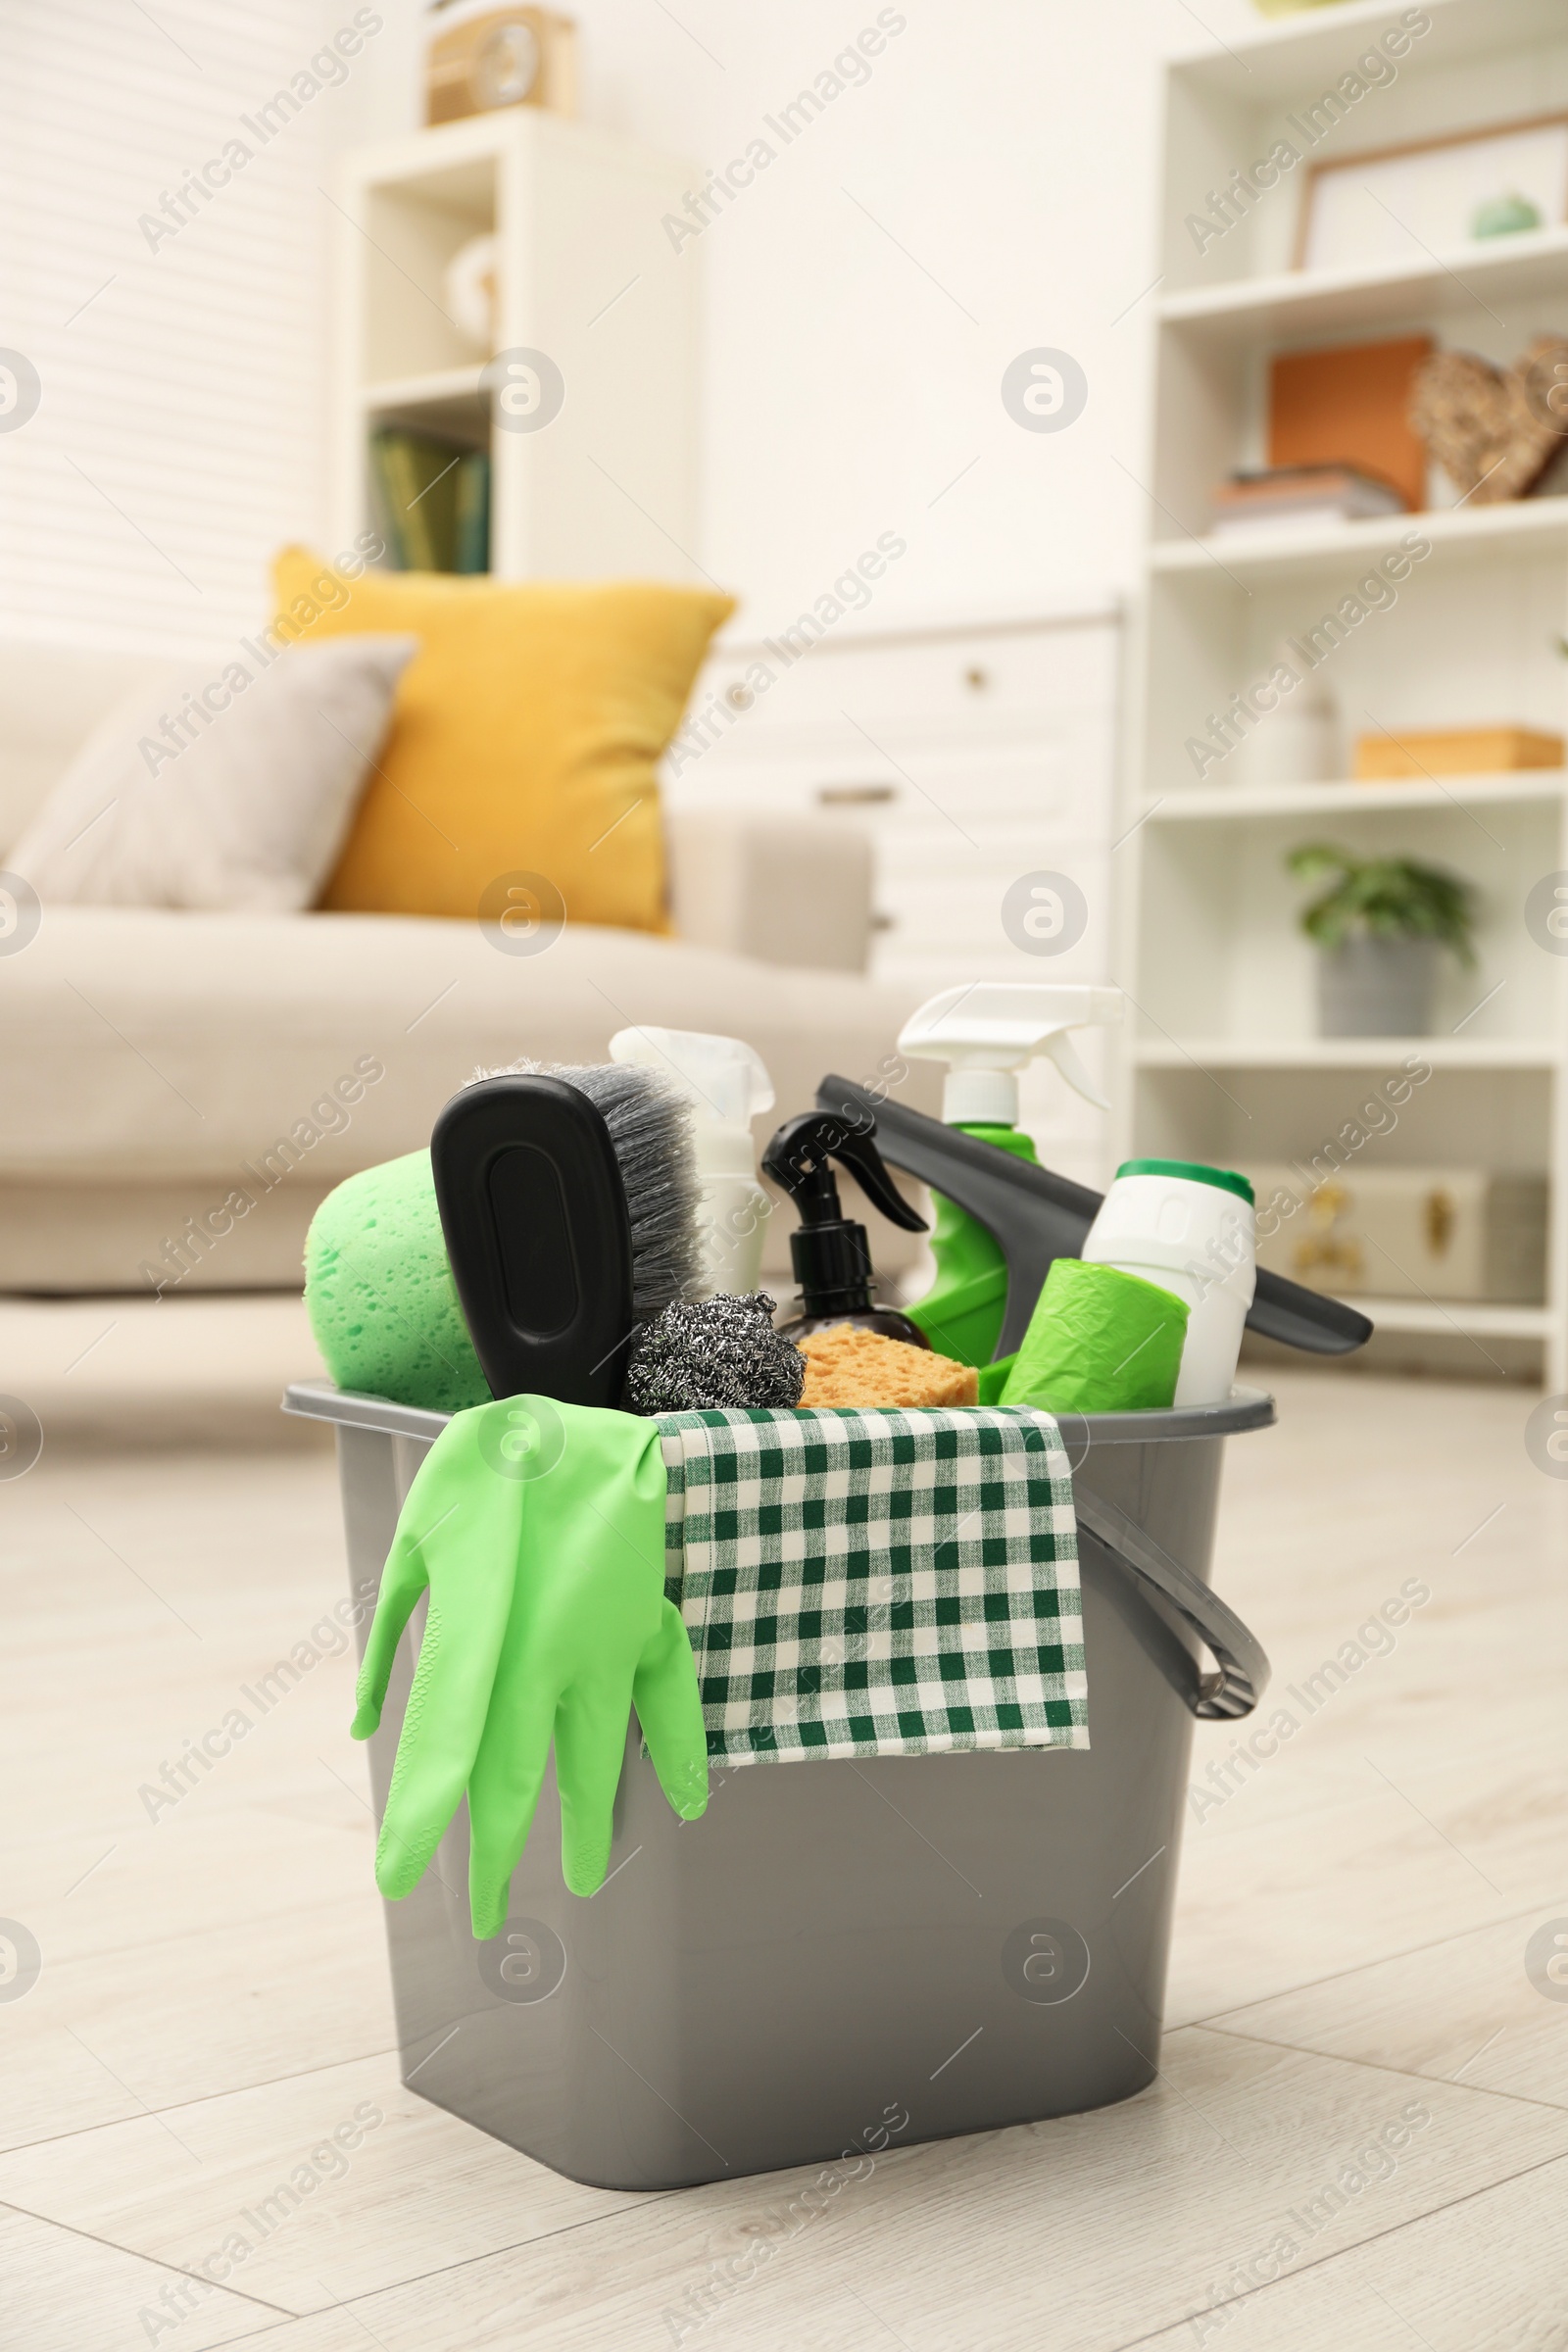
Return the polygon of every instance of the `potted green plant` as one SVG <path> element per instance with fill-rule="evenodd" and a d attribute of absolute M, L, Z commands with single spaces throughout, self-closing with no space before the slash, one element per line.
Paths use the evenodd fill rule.
<path fill-rule="evenodd" d="M 1360 857 L 1337 845 L 1309 842 L 1287 853 L 1286 865 L 1298 880 L 1328 885 L 1298 914 L 1299 927 L 1319 949 L 1318 979 L 1319 1030 L 1324 1037 L 1423 1035 L 1428 1031 L 1437 955 L 1446 948 L 1464 966 L 1473 966 L 1474 889 L 1462 878 L 1408 858 Z"/>

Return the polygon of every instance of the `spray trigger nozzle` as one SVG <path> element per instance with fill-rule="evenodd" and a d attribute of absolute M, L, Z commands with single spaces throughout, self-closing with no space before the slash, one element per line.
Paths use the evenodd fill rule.
<path fill-rule="evenodd" d="M 890 1221 L 907 1231 L 926 1231 L 928 1223 L 901 1196 L 872 1139 L 875 1127 L 859 1116 L 848 1117 L 818 1111 L 806 1113 L 784 1123 L 774 1134 L 760 1159 L 761 1170 L 796 1200 L 804 1226 L 814 1226 L 841 1220 L 842 1215 L 832 1164 L 834 1160 L 853 1174 L 874 1206 Z"/>
<path fill-rule="evenodd" d="M 1058 1031 L 1047 1040 L 1043 1050 L 1064 1079 L 1078 1094 L 1096 1107 L 1107 1111 L 1111 1108 L 1110 1102 L 1097 1088 L 1065 1031 Z"/>
<path fill-rule="evenodd" d="M 922 1005 L 905 1026 L 898 1043 L 901 1053 L 948 1064 L 942 1116 L 948 1124 L 1014 1126 L 1018 1115 L 1018 1072 L 1036 1057 L 1048 1057 L 1072 1089 L 1102 1110 L 1109 1107 L 1068 1038 L 1072 1029 L 1120 1023 L 1124 1007 L 1119 989 L 1082 984 L 981 982 L 948 989 Z"/>

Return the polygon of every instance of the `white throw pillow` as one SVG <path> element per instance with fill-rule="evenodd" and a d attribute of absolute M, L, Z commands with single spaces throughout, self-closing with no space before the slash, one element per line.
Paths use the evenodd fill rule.
<path fill-rule="evenodd" d="M 219 910 L 295 911 L 314 903 L 337 859 L 361 792 L 386 734 L 398 679 L 419 645 L 412 635 L 358 635 L 283 650 L 259 675 L 254 660 L 171 674 L 156 690 L 140 689 L 109 714 L 67 769 L 6 862 L 49 902 Z"/>

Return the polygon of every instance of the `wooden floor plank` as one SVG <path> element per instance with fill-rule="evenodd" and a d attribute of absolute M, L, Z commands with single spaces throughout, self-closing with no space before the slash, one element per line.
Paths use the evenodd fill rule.
<path fill-rule="evenodd" d="M 277 2328 L 281 2316 L 258 2301 L 218 2286 L 200 2288 L 173 2270 L 26 2213 L 0 2205 L 0 2341 L 23 2352 L 66 2352 L 66 2347 L 90 2347 L 92 2352 L 144 2352 L 151 2341 L 177 2344 L 180 2352 L 207 2352 Z"/>
<path fill-rule="evenodd" d="M 207 1304 L 203 1345 L 234 1365 L 206 1438 L 189 1380 L 138 1447 L 107 1372 L 73 1424 L 65 1363 L 92 1332 L 32 1316 L 23 1337 L 60 1396 L 66 1439 L 26 1478 L 0 1485 L 0 1766 L 14 1794 L 0 1845 L 0 1910 L 37 1935 L 44 1969 L 24 1999 L 0 1999 L 0 2194 L 29 2352 L 149 2341 L 138 2299 L 209 2256 L 303 2164 L 318 2175 L 216 2289 L 160 2339 L 180 2352 L 244 2339 L 284 2352 L 487 2352 L 701 2344 L 704 2352 L 1038 2347 L 1088 2352 L 1215 2341 L 1237 2352 L 1377 2352 L 1425 2339 L 1439 2352 L 1559 2352 L 1568 2168 L 1568 2007 L 1525 1977 L 1527 1937 L 1568 1907 L 1568 1746 L 1563 1728 L 1568 1488 L 1540 1475 L 1521 1443 L 1530 1391 L 1287 1375 L 1279 1429 L 1230 1447 L 1215 1582 L 1269 1647 L 1293 1732 L 1263 1763 L 1235 1762 L 1248 1727 L 1199 1727 L 1172 1961 L 1171 2017 L 1163 2070 L 1150 2093 L 1100 2114 L 900 2152 L 792 2219 L 797 2176 L 636 2200 L 566 2183 L 400 2087 L 361 1752 L 347 1738 L 353 1667 L 335 1642 L 221 1763 L 151 1817 L 141 1789 L 344 1596 L 332 1463 L 310 1445 L 232 1445 L 298 1323 L 275 1313 L 247 1375 L 244 1309 Z M 1430 1595 L 1325 1691 L 1321 1669 L 1411 1579 Z M 1342 2169 L 1413 2104 L 1431 2118 L 1335 2204 Z M 366 2101 L 382 2116 L 339 2169 L 311 2155 Z M 1272 2283 L 1233 2285 L 1292 2226 L 1300 2241 Z"/>

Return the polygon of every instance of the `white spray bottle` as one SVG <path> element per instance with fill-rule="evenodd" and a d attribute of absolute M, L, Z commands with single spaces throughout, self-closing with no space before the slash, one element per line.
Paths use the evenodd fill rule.
<path fill-rule="evenodd" d="M 906 1025 L 898 1041 L 901 1054 L 947 1064 L 942 1119 L 977 1139 L 1030 1162 L 1038 1159 L 1031 1137 L 1018 1127 L 1018 1072 L 1038 1057 L 1049 1058 L 1073 1090 L 1102 1110 L 1110 1107 L 1096 1088 L 1070 1040 L 1071 1030 L 1121 1023 L 1123 996 L 1116 988 L 1091 985 L 980 982 L 946 990 L 923 1004 Z M 1003 1250 L 988 1231 L 951 1201 L 935 1196 L 936 1218 L 932 1246 L 938 1276 L 927 1297 L 906 1310 L 946 1351 L 973 1364 L 992 1360 L 1006 1306 L 1007 1269 Z"/>
<path fill-rule="evenodd" d="M 621 1030 L 610 1042 L 612 1061 L 659 1069 L 681 1084 L 693 1103 L 694 1137 L 702 1192 L 703 1296 L 746 1296 L 758 1291 L 763 1229 L 772 1206 L 757 1176 L 752 1120 L 775 1105 L 771 1078 L 757 1053 L 740 1039 L 642 1025 Z"/>

